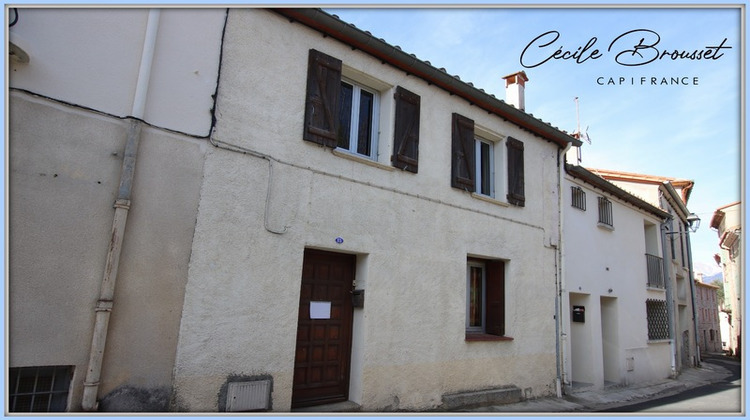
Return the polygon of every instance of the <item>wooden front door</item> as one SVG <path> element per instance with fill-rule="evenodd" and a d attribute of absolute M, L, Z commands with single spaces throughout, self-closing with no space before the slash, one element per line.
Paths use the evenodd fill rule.
<path fill-rule="evenodd" d="M 302 273 L 294 372 L 292 402 L 292 408 L 339 402 L 348 400 L 351 345 L 352 315 L 352 301 L 350 292 L 354 281 L 356 256 L 313 250 L 305 250 Z"/>

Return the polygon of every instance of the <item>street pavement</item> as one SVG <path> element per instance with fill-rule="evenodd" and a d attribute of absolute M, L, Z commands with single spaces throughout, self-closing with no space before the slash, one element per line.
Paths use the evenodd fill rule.
<path fill-rule="evenodd" d="M 666 379 L 629 386 L 614 386 L 599 390 L 583 390 L 558 398 L 554 397 L 533 399 L 512 404 L 490 406 L 461 410 L 465 412 L 484 413 L 496 412 L 511 413 L 547 413 L 618 412 L 627 412 L 628 407 L 638 403 L 657 399 L 682 393 L 686 391 L 732 379 L 732 372 L 726 367 L 726 363 L 718 363 L 708 358 L 698 367 L 684 369 L 676 379 Z M 720 410 L 714 410 L 703 401 L 694 401 L 689 405 L 667 405 L 647 410 L 660 413 L 673 412 L 703 412 L 740 413 L 742 396 L 739 387 L 727 387 L 732 388 L 720 392 L 714 399 L 714 404 L 720 405 Z M 741 380 L 736 379 L 728 384 L 740 384 Z M 622 411 L 617 410 L 622 407 Z"/>

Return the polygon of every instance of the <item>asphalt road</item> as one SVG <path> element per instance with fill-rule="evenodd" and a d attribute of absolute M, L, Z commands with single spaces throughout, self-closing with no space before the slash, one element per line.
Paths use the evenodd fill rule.
<path fill-rule="evenodd" d="M 741 383 L 741 363 L 737 359 L 721 356 L 710 356 L 703 359 L 710 363 L 722 366 L 730 371 L 731 375 L 716 383 L 691 389 L 675 395 L 602 411 L 605 412 L 622 412 L 687 413 L 740 413 L 742 396 Z"/>

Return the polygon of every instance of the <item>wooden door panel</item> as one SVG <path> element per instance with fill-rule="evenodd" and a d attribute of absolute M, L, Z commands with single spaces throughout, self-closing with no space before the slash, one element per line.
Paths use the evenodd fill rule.
<path fill-rule="evenodd" d="M 356 256 L 319 251 L 306 250 L 303 264 L 300 299 L 292 401 L 292 407 L 301 407 L 348 400 L 350 354 L 351 346 L 352 311 L 350 292 L 355 269 Z M 321 302 L 330 303 L 330 319 L 312 319 L 310 311 L 311 302 Z"/>

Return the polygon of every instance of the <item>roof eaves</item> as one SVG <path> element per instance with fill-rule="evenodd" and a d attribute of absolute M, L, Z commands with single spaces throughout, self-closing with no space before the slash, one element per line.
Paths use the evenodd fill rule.
<path fill-rule="evenodd" d="M 583 167 L 566 163 L 565 168 L 566 172 L 575 177 L 616 197 L 641 209 L 649 212 L 665 220 L 672 217 L 670 214 L 638 197 L 626 191 L 598 175 Z"/>
<path fill-rule="evenodd" d="M 608 180 L 628 182 L 632 182 L 659 185 L 665 182 L 669 182 L 675 187 L 681 189 L 681 199 L 683 203 L 687 203 L 694 186 L 694 181 L 686 179 L 682 179 L 671 177 L 660 176 L 610 170 L 589 168 L 589 170 Z"/>
<path fill-rule="evenodd" d="M 451 76 L 443 69 L 438 69 L 412 55 L 402 51 L 398 46 L 393 46 L 378 38 L 317 8 L 273 8 L 272 10 L 290 19 L 301 23 L 373 56 L 383 61 L 439 87 L 466 100 L 470 103 L 496 115 L 564 148 L 569 144 L 580 146 L 582 142 L 567 133 L 520 110 L 462 80 L 457 76 Z"/>
<path fill-rule="evenodd" d="M 714 213 L 710 222 L 710 227 L 718 230 L 725 216 L 725 213 L 721 210 L 716 210 Z"/>
<path fill-rule="evenodd" d="M 724 210 L 737 205 L 741 204 L 741 201 L 737 201 L 720 207 L 716 210 Z"/>
<path fill-rule="evenodd" d="M 673 185 L 670 181 L 664 181 L 660 186 L 666 194 L 668 201 L 672 202 L 672 206 L 676 208 L 680 214 L 680 218 L 684 223 L 690 214 L 688 209 L 682 199 L 676 191 Z"/>

